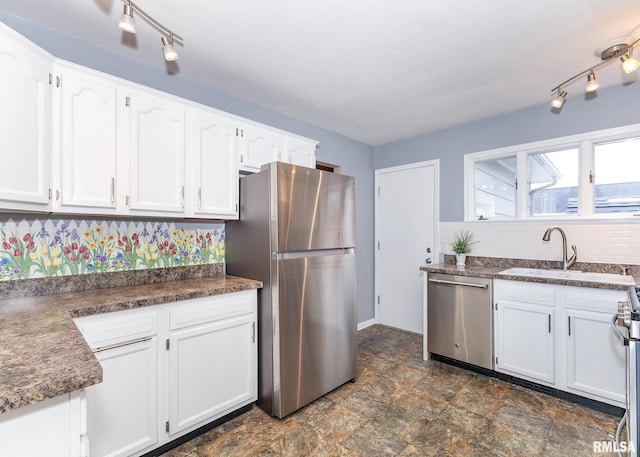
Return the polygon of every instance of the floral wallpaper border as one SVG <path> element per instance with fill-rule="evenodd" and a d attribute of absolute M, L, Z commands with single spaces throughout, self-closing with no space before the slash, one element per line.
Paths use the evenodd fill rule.
<path fill-rule="evenodd" d="M 179 228 L 173 223 L 156 222 L 65 221 L 41 220 L 14 222 L 10 220 L 0 225 L 0 280 L 6 280 L 96 273 L 170 267 L 174 266 L 225 263 L 224 225 L 210 230 Z"/>

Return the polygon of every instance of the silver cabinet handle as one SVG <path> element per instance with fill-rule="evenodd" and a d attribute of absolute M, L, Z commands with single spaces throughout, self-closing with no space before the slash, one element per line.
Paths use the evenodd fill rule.
<path fill-rule="evenodd" d="M 201 209 L 202 199 L 202 190 L 200 187 L 198 190 L 198 209 Z"/>
<path fill-rule="evenodd" d="M 185 201 L 185 189 L 183 185 L 181 188 L 181 207 L 184 208 Z"/>
<path fill-rule="evenodd" d="M 548 333 L 551 333 L 551 314 L 548 314 Z"/>
<path fill-rule="evenodd" d="M 442 280 L 430 278 L 428 281 L 434 283 L 444 284 L 451 285 L 455 285 L 471 287 L 486 289 L 488 286 L 488 284 L 480 284 L 470 283 L 451 281 L 446 280 Z"/>
<path fill-rule="evenodd" d="M 112 177 L 111 180 L 111 202 L 112 204 L 115 203 L 115 177 Z"/>
<path fill-rule="evenodd" d="M 96 348 L 91 351 L 94 353 L 96 353 L 125 346 L 134 344 L 151 340 L 153 336 L 149 336 L 123 342 Z"/>

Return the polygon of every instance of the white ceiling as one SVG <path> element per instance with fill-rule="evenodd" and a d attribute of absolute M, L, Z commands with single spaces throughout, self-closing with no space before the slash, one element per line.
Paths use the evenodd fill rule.
<path fill-rule="evenodd" d="M 627 36 L 640 38 L 640 2 L 636 0 L 460 0 L 456 2 L 417 0 L 226 0 L 136 0 L 138 5 L 184 39 L 184 47 L 178 45 L 177 71 L 181 76 L 374 146 L 551 101 L 550 89 L 599 60 L 593 51 L 610 40 Z M 168 68 L 161 55 L 160 33 L 138 16 L 134 44 L 116 27 L 123 8 L 122 0 L 0 0 L 0 10 L 143 62 L 164 72 Z M 610 65 L 596 73 L 602 88 L 636 80 L 638 74 L 624 75 L 618 65 Z M 584 93 L 583 79 L 566 88 L 570 96 Z"/>

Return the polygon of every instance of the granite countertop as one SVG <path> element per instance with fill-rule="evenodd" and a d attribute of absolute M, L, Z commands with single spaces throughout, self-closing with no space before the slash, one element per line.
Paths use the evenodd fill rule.
<path fill-rule="evenodd" d="M 200 277 L 117 287 L 67 292 L 47 295 L 6 298 L 0 301 L 0 413 L 4 412 L 84 388 L 102 381 L 102 369 L 72 319 L 76 317 L 135 308 L 262 287 L 262 282 L 226 275 L 213 277 Z"/>
<path fill-rule="evenodd" d="M 626 290 L 630 287 L 627 285 L 579 280 L 500 274 L 503 270 L 514 267 L 556 269 L 561 269 L 561 263 L 552 261 L 529 261 L 521 259 L 473 258 L 467 258 L 468 264 L 464 266 L 456 266 L 454 256 L 445 256 L 445 263 L 420 267 L 421 271 L 432 273 L 452 274 L 460 276 L 469 276 L 493 279 L 519 280 L 520 281 L 574 286 L 607 289 L 612 290 Z M 619 265 L 586 263 L 576 264 L 575 270 L 589 272 L 612 273 L 620 273 Z M 640 273 L 637 266 L 629 265 L 623 265 L 629 271 L 637 285 L 640 284 Z"/>

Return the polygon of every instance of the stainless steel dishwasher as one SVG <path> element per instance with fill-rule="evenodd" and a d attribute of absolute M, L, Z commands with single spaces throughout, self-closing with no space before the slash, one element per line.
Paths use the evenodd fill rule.
<path fill-rule="evenodd" d="M 428 273 L 427 330 L 428 352 L 489 369 L 494 369 L 493 341 L 492 284 L 491 279 L 455 275 Z"/>

